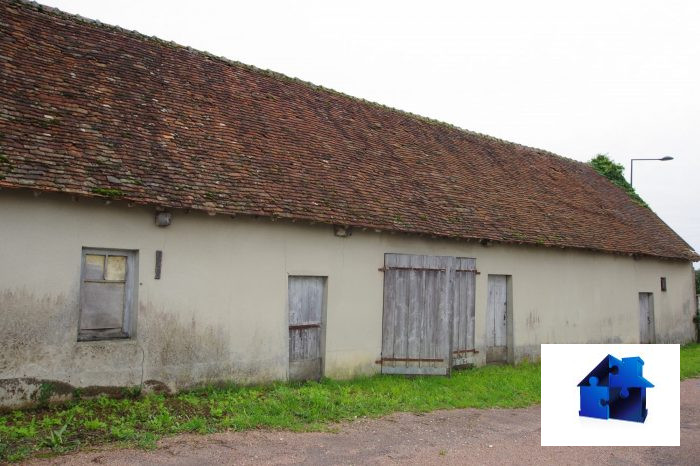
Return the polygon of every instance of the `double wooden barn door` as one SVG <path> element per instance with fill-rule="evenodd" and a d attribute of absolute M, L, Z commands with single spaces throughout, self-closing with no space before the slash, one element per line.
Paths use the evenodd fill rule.
<path fill-rule="evenodd" d="M 474 350 L 474 321 L 475 259 L 444 256 L 432 256 L 393 254 L 385 254 L 382 353 L 382 373 L 395 374 L 426 374 L 447 375 L 453 367 L 466 364 L 466 355 Z"/>

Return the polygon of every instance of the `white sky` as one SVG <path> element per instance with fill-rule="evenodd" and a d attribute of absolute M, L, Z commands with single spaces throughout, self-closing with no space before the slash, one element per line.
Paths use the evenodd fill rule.
<path fill-rule="evenodd" d="M 459 126 L 584 161 L 602 151 L 624 165 L 629 176 L 629 157 L 675 156 L 671 162 L 635 162 L 635 187 L 656 213 L 700 252 L 700 136 L 700 1 L 474 1 L 464 2 L 418 1 L 240 1 L 147 1 L 41 0 L 44 4 L 275 71 L 404 110 L 442 120 Z"/>

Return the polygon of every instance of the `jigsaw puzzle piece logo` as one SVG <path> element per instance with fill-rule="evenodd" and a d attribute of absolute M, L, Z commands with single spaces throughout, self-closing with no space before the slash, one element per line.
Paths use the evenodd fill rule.
<path fill-rule="evenodd" d="M 610 369 L 609 384 L 610 387 L 625 389 L 625 393 L 631 388 L 641 388 L 654 387 L 651 383 L 642 376 L 644 363 L 642 359 L 637 357 L 622 358 L 622 361 L 610 355 L 608 356 Z"/>
<path fill-rule="evenodd" d="M 580 408 L 579 415 L 581 416 L 605 419 L 609 419 L 609 391 L 607 387 L 601 387 L 597 385 L 599 381 L 597 377 L 591 376 L 588 381 L 589 385 L 584 385 L 580 386 Z"/>

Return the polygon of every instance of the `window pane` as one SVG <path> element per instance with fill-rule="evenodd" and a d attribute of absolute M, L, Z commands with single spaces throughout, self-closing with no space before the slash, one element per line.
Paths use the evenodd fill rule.
<path fill-rule="evenodd" d="M 121 328 L 123 324 L 124 300 L 125 285 L 122 283 L 103 283 L 87 282 L 83 284 L 83 293 L 81 315 L 81 329 L 85 330 L 108 329 Z"/>
<path fill-rule="evenodd" d="M 85 278 L 95 280 L 102 280 L 104 277 L 104 262 L 105 256 L 101 255 L 85 254 Z"/>
<path fill-rule="evenodd" d="M 125 280 L 126 268 L 126 256 L 108 256 L 107 261 L 107 266 L 105 276 L 105 280 Z"/>

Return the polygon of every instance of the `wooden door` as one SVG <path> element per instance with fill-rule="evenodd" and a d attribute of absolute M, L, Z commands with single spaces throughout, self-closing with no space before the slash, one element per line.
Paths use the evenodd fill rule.
<path fill-rule="evenodd" d="M 653 293 L 643 292 L 639 294 L 640 324 L 640 343 L 655 343 L 655 332 L 654 309 Z"/>
<path fill-rule="evenodd" d="M 447 258 L 442 257 L 393 254 L 385 254 L 382 359 L 382 373 L 397 374 L 447 374 L 449 370 L 449 310 L 446 304 L 447 292 Z"/>
<path fill-rule="evenodd" d="M 486 344 L 487 348 L 486 358 L 486 362 L 507 362 L 507 356 L 507 277 L 504 275 L 488 275 L 488 291 L 486 321 Z"/>
<path fill-rule="evenodd" d="M 307 276 L 290 276 L 288 282 L 289 343 L 289 380 L 318 380 L 322 375 L 323 320 L 325 296 L 325 277 Z"/>
<path fill-rule="evenodd" d="M 382 332 L 382 372 L 394 374 L 429 374 L 444 375 L 449 373 L 452 366 L 465 364 L 467 353 L 474 351 L 474 301 L 475 259 L 436 256 L 385 254 L 383 327 Z"/>
<path fill-rule="evenodd" d="M 450 270 L 452 274 L 451 283 L 452 331 L 452 367 L 465 367 L 469 362 L 467 356 L 475 351 L 474 335 L 475 331 L 475 294 L 476 260 L 471 258 L 453 258 L 453 266 Z"/>

